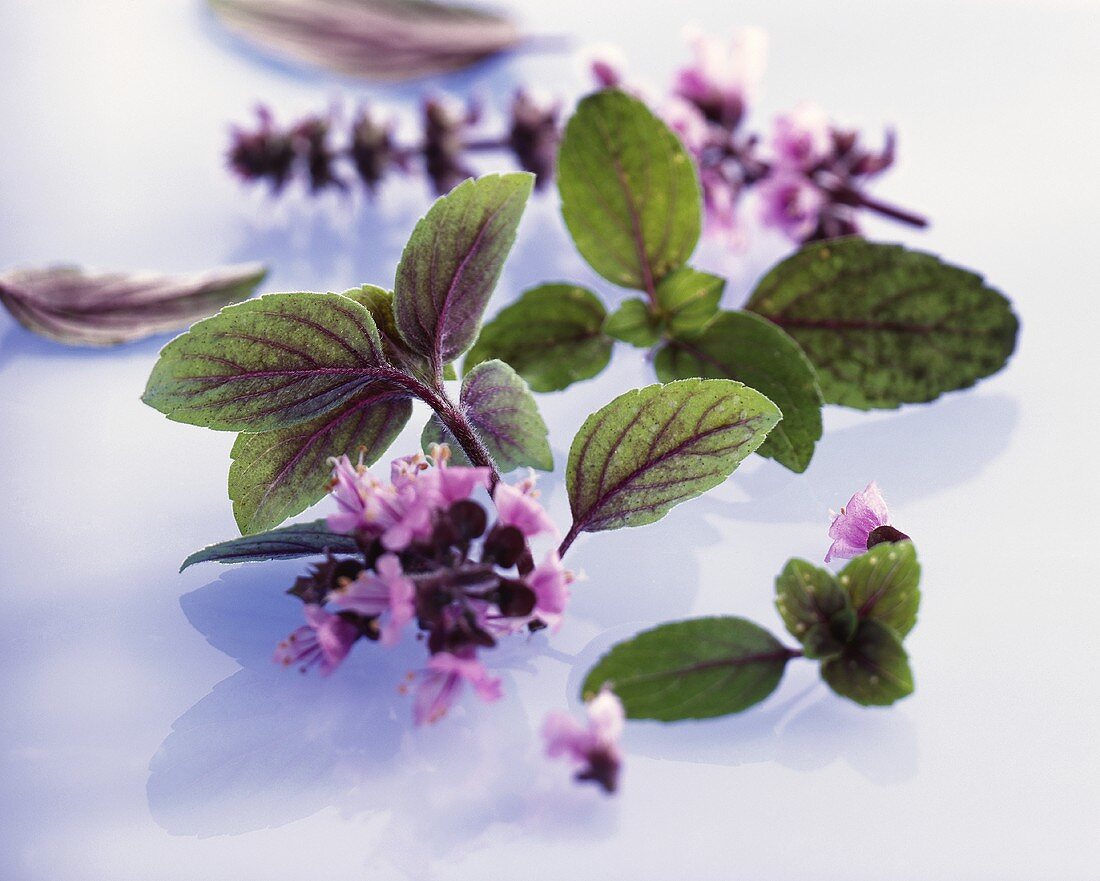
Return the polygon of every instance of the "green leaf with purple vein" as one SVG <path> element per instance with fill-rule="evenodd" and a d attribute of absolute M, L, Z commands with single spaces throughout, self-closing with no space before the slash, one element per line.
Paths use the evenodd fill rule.
<path fill-rule="evenodd" d="M 436 201 L 414 228 L 397 269 L 393 301 L 396 328 L 409 349 L 422 356 L 441 372 L 442 366 L 468 349 L 477 337 L 482 316 L 515 238 L 516 230 L 533 185 L 534 176 L 525 172 L 487 176 L 467 180 Z"/>
<path fill-rule="evenodd" d="M 240 434 L 232 449 L 228 485 L 236 522 L 243 534 L 254 533 L 273 528 L 321 499 L 328 491 L 329 458 L 345 454 L 370 466 L 381 457 L 400 433 L 411 415 L 412 404 L 407 394 L 379 384 L 375 390 L 369 389 L 351 402 L 308 421 L 274 431 Z"/>
<path fill-rule="evenodd" d="M 558 182 L 564 219 L 580 255 L 603 277 L 620 286 L 650 291 L 667 275 L 687 262 L 698 241 L 701 225 L 701 195 L 694 164 L 676 135 L 638 99 L 616 90 L 607 90 L 585 97 L 566 126 L 558 157 Z"/>
<path fill-rule="evenodd" d="M 784 328 L 800 345 L 816 368 L 825 401 L 863 409 L 896 407 L 903 403 L 931 401 L 947 391 L 965 388 L 1003 368 L 1015 347 L 1018 323 L 1008 300 L 973 272 L 945 263 L 933 255 L 855 237 L 808 245 L 776 266 L 759 282 L 746 307 Z"/>
<path fill-rule="evenodd" d="M 572 284 L 546 284 L 527 291 L 515 302 L 503 309 L 483 327 L 477 341 L 464 359 L 467 370 L 486 360 L 499 359 L 512 366 L 536 393 L 562 390 L 573 383 L 596 376 L 608 365 L 612 349 L 612 340 L 602 331 L 607 310 L 590 290 Z"/>
<path fill-rule="evenodd" d="M 779 684 L 787 662 L 795 655 L 765 630 L 747 619 L 734 617 L 715 617 L 686 620 L 658 626 L 614 646 L 588 673 L 582 689 L 585 699 L 595 695 L 606 685 L 621 699 L 628 717 L 673 721 L 692 718 L 707 718 L 739 712 L 767 698 Z"/>
<path fill-rule="evenodd" d="M 670 339 L 658 352 L 654 360 L 657 377 L 663 381 L 693 377 L 727 378 L 741 381 L 768 396 L 782 410 L 783 418 L 757 452 L 776 461 L 795 472 L 802 472 L 808 467 L 817 441 L 822 435 L 822 398 L 814 368 L 797 343 L 787 333 L 768 321 L 750 313 L 723 312 L 699 333 Z"/>
<path fill-rule="evenodd" d="M 217 316 L 204 320 L 163 348 L 142 399 L 175 421 L 232 431 L 264 431 L 282 428 L 305 421 L 340 406 L 380 383 L 390 387 L 400 378 L 386 362 L 380 338 L 369 309 L 339 294 L 290 293 L 268 295 L 223 309 Z"/>
<path fill-rule="evenodd" d="M 566 479 L 574 522 L 570 535 L 651 523 L 662 518 L 674 505 L 697 496 L 725 480 L 746 456 L 757 449 L 780 418 L 780 411 L 766 396 L 736 381 L 716 379 L 690 379 L 628 391 L 589 417 L 576 435 L 571 446 Z"/>

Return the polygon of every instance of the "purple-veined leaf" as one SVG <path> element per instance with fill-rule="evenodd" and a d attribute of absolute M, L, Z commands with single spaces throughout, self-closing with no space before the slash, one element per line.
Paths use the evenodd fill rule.
<path fill-rule="evenodd" d="M 437 201 L 415 227 L 397 269 L 393 304 L 396 327 L 409 348 L 429 359 L 437 371 L 471 346 L 478 334 L 481 319 L 515 237 L 516 230 L 533 185 L 534 176 L 527 173 L 509 173 L 467 180 Z"/>
<path fill-rule="evenodd" d="M 344 74 L 382 81 L 401 81 L 459 70 L 518 46 L 522 39 L 514 23 L 498 14 L 469 7 L 418 0 L 210 0 L 212 9 L 230 29 L 268 49 L 295 60 Z"/>
<path fill-rule="evenodd" d="M 346 454 L 356 462 L 360 456 L 366 465 L 373 464 L 389 447 L 409 419 L 412 406 L 408 394 L 380 385 L 368 388 L 352 402 L 309 421 L 278 430 L 259 433 L 242 433 L 234 444 L 228 482 L 235 518 L 243 534 L 254 533 L 274 527 L 320 500 L 327 493 L 328 458 Z"/>
<path fill-rule="evenodd" d="M 260 534 L 244 536 L 209 546 L 190 555 L 181 566 L 180 572 L 192 565 L 203 562 L 233 563 L 285 559 L 319 555 L 327 551 L 338 554 L 351 554 L 359 551 L 353 537 L 331 532 L 323 519 L 310 522 L 291 525 Z"/>
<path fill-rule="evenodd" d="M 266 275 L 266 269 L 256 263 L 176 276 L 147 273 L 99 272 L 69 266 L 17 269 L 0 275 L 0 301 L 20 324 L 37 334 L 65 344 L 87 346 L 110 346 L 185 327 L 225 306 L 247 298 Z"/>
<path fill-rule="evenodd" d="M 717 379 L 688 379 L 628 391 L 589 417 L 575 436 L 570 451 L 566 480 L 574 522 L 565 546 L 579 533 L 650 524 L 662 518 L 673 506 L 703 493 L 726 479 L 746 456 L 757 449 L 782 415 L 776 406 L 762 394 L 736 381 Z"/>
<path fill-rule="evenodd" d="M 402 388 L 406 376 L 388 364 L 370 310 L 340 294 L 289 293 L 268 295 L 229 307 L 217 315 L 199 323 L 165 347 L 149 379 L 143 400 L 176 421 L 222 430 L 261 431 L 279 429 L 314 418 L 380 386 L 394 390 Z"/>

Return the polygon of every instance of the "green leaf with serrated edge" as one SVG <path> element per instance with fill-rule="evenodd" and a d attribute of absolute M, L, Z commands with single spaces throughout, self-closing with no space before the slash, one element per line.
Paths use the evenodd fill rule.
<path fill-rule="evenodd" d="M 566 127 L 558 155 L 557 176 L 563 216 L 578 251 L 597 272 L 617 285 L 651 292 L 660 280 L 687 261 L 699 240 L 701 218 L 701 196 L 694 163 L 674 133 L 639 100 L 616 90 L 607 90 L 583 98 Z"/>
<path fill-rule="evenodd" d="M 281 428 L 308 420 L 342 404 L 380 382 L 393 383 L 394 369 L 386 364 L 381 342 L 371 313 L 361 305 L 338 294 L 291 293 L 268 295 L 225 308 L 217 315 L 198 323 L 164 347 L 149 379 L 142 400 L 176 421 L 231 431 L 263 431 Z"/>
<path fill-rule="evenodd" d="M 857 625 L 857 615 L 847 595 L 830 572 L 799 559 L 791 559 L 776 580 L 776 606 L 789 632 L 802 643 L 807 658 L 819 658 L 839 653 L 853 636 Z"/>
<path fill-rule="evenodd" d="M 965 388 L 1003 368 L 1014 349 L 1019 324 L 1006 297 L 984 284 L 980 275 L 945 263 L 934 255 L 852 237 L 808 245 L 772 269 L 757 286 L 746 307 L 781 326 L 797 340 L 817 369 L 825 401 L 863 409 L 896 407 L 903 403 L 931 401 L 947 391 Z"/>
<path fill-rule="evenodd" d="M 773 400 L 783 413 L 783 418 L 757 452 L 796 472 L 802 472 L 808 467 L 817 441 L 822 435 L 822 399 L 814 369 L 796 342 L 782 330 L 767 321 L 749 313 L 722 312 L 702 333 L 690 337 L 670 339 L 655 357 L 654 366 L 658 378 L 667 381 L 694 376 L 735 379 L 758 390 Z"/>
<path fill-rule="evenodd" d="M 663 313 L 670 332 L 674 335 L 690 335 L 702 330 L 716 317 L 725 285 L 725 279 L 684 266 L 661 280 L 656 289 L 656 303 Z"/>
<path fill-rule="evenodd" d="M 254 533 L 273 528 L 321 499 L 327 493 L 328 458 L 345 454 L 368 465 L 378 460 L 399 434 L 411 415 L 412 401 L 403 392 L 379 388 L 315 419 L 279 430 L 259 433 L 241 433 L 232 448 L 228 484 L 236 522 L 243 534 Z"/>
<path fill-rule="evenodd" d="M 841 587 L 846 590 L 853 606 L 861 619 L 876 620 L 890 628 L 903 639 L 916 623 L 920 599 L 919 583 L 920 569 L 914 544 L 910 541 L 878 544 L 851 561 L 840 573 L 838 577 Z"/>
<path fill-rule="evenodd" d="M 614 646 L 589 672 L 583 685 L 583 695 L 587 700 L 606 685 L 621 699 L 628 717 L 674 721 L 691 718 L 706 718 L 740 712 L 768 697 L 778 685 L 791 653 L 767 631 L 750 621 L 734 617 L 710 617 L 661 625 Z"/>
<path fill-rule="evenodd" d="M 860 624 L 852 640 L 841 654 L 824 661 L 821 666 L 821 676 L 836 693 L 862 705 L 889 705 L 912 693 L 914 686 L 907 655 L 899 638 L 889 628 L 875 620 L 864 620 Z"/>
<path fill-rule="evenodd" d="M 661 519 L 674 505 L 697 496 L 725 480 L 746 456 L 756 449 L 781 417 L 773 402 L 752 389 L 734 381 L 694 379 L 630 390 L 587 418 L 571 444 L 566 480 L 574 522 L 571 534 L 647 524 Z"/>
<path fill-rule="evenodd" d="M 616 310 L 610 314 L 604 324 L 604 332 L 611 337 L 641 348 L 647 348 L 653 345 L 660 339 L 662 327 L 659 317 L 652 313 L 648 305 L 642 299 L 628 299 Z"/>
<path fill-rule="evenodd" d="M 464 377 L 460 394 L 460 403 L 469 422 L 488 449 L 499 469 L 505 473 L 519 467 L 531 467 L 547 471 L 553 470 L 553 459 L 548 440 L 548 429 L 540 414 L 536 403 L 526 383 L 510 366 L 499 360 L 492 360 L 477 365 Z"/>
<path fill-rule="evenodd" d="M 192 565 L 203 562 L 217 562 L 225 564 L 244 562 L 286 559 L 320 555 L 327 551 L 337 554 L 351 554 L 359 552 L 353 537 L 331 532 L 323 519 L 310 522 L 295 524 L 255 535 L 244 536 L 209 546 L 189 556 L 181 566 L 180 572 Z"/>
<path fill-rule="evenodd" d="M 440 367 L 458 356 L 475 341 L 484 311 L 515 238 L 517 227 L 533 185 L 534 176 L 528 173 L 495 174 L 465 181 L 437 201 L 417 224 L 405 248 L 397 269 L 393 304 L 396 326 L 407 346 Z"/>
<path fill-rule="evenodd" d="M 601 331 L 607 314 L 600 300 L 590 291 L 575 285 L 559 283 L 543 285 L 528 291 L 482 327 L 480 336 L 467 355 L 464 367 L 468 371 L 479 363 L 496 358 L 506 362 L 525 379 L 534 392 L 560 391 L 573 383 L 598 375 L 610 361 L 613 342 Z"/>

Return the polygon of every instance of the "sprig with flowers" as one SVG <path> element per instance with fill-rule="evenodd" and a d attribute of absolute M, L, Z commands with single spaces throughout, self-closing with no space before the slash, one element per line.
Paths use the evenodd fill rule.
<path fill-rule="evenodd" d="M 143 399 L 175 421 L 236 433 L 228 489 L 242 537 L 205 548 L 184 563 L 322 557 L 290 590 L 304 602 L 305 622 L 275 652 L 286 665 L 332 671 L 361 639 L 389 646 L 416 627 L 430 656 L 413 683 L 416 721 L 438 720 L 466 686 L 488 701 L 501 693 L 484 654 L 511 633 L 557 627 L 572 581 L 563 561 L 581 535 L 654 523 L 675 507 L 722 483 L 755 451 L 801 471 L 819 434 L 822 401 L 888 407 L 968 385 L 1003 366 L 1015 343 L 1016 321 L 1006 300 L 975 276 L 928 255 L 850 238 L 805 248 L 767 274 L 742 312 L 720 312 L 713 278 L 687 265 L 701 233 L 702 197 L 696 170 L 676 134 L 636 98 L 611 88 L 584 99 L 562 137 L 558 177 L 564 220 L 580 253 L 607 280 L 643 293 L 608 316 L 596 295 L 572 285 L 543 285 L 482 327 L 483 315 L 517 232 L 534 177 L 519 172 L 466 180 L 437 201 L 412 231 L 390 289 L 368 284 L 342 293 L 273 293 L 225 308 L 164 347 Z M 819 659 L 823 678 L 839 694 L 865 704 L 891 704 L 913 687 L 902 640 L 916 620 L 918 573 L 913 545 L 893 525 L 873 485 L 849 503 L 833 524 L 830 557 L 858 556 L 837 576 L 795 559 L 777 580 L 778 611 L 801 648 L 788 648 L 760 627 L 741 618 L 713 618 L 662 625 L 612 649 L 585 680 L 589 723 L 557 717 L 547 726 L 548 750 L 579 765 L 579 776 L 612 790 L 618 779 L 620 718 L 690 719 L 743 710 L 772 693 L 790 659 Z M 594 355 L 607 363 L 612 335 L 654 347 L 659 383 L 625 391 L 586 418 L 572 441 L 564 474 L 572 522 L 559 533 L 537 501 L 532 476 L 512 484 L 503 476 L 520 468 L 553 469 L 547 428 L 532 390 L 582 379 Z M 420 452 L 395 460 L 387 482 L 370 471 L 407 425 L 415 405 L 429 409 Z M 338 510 L 324 520 L 279 526 L 330 493 Z M 557 541 L 556 548 L 536 554 L 531 541 Z M 457 398 L 448 385 L 462 364 Z"/>
<path fill-rule="evenodd" d="M 677 71 L 666 97 L 654 96 L 625 77 L 625 61 L 615 47 L 595 47 L 586 53 L 589 73 L 601 88 L 622 88 L 645 99 L 682 138 L 696 166 L 703 189 L 707 231 L 735 248 L 744 241 L 746 229 L 741 207 L 744 195 L 755 188 L 759 196 L 758 222 L 799 244 L 858 233 L 858 212 L 867 211 L 917 228 L 928 225 L 924 217 L 871 196 L 867 185 L 894 164 L 897 139 L 890 130 L 881 149 L 865 148 L 857 132 L 835 125 L 821 108 L 808 102 L 777 118 L 769 135 L 745 130 L 764 70 L 767 38 L 759 28 L 742 28 L 725 39 L 686 29 L 693 59 Z M 365 105 L 348 121 L 335 111 L 309 115 L 289 125 L 278 126 L 269 107 L 260 106 L 255 127 L 234 127 L 228 154 L 229 167 L 246 184 L 265 184 L 277 196 L 295 179 L 311 194 L 329 191 L 349 192 L 355 180 L 371 195 L 389 174 L 423 174 L 439 195 L 471 175 L 471 156 L 486 153 L 510 155 L 519 167 L 537 175 L 536 187 L 546 187 L 552 176 L 560 138 L 563 102 L 530 89 L 521 89 L 512 98 L 501 133 L 486 130 L 482 104 L 434 94 L 422 100 L 418 137 L 407 143 L 397 137 L 395 120 Z"/>

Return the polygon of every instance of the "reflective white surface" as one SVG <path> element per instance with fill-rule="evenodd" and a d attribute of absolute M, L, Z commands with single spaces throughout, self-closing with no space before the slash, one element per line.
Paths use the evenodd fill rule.
<path fill-rule="evenodd" d="M 913 243 L 980 270 L 1012 298 L 1023 321 L 1019 352 L 1003 374 L 933 404 L 873 415 L 828 408 L 825 439 L 803 477 L 756 458 L 719 489 L 649 527 L 583 538 L 571 558 L 585 573 L 563 631 L 497 652 L 508 696 L 493 707 L 468 703 L 437 727 L 415 731 L 395 683 L 419 661 L 414 644 L 390 654 L 362 649 L 330 680 L 286 674 L 269 663 L 273 643 L 297 624 L 298 604 L 282 594 L 299 567 L 292 563 L 175 571 L 187 552 L 235 533 L 224 485 L 232 436 L 170 423 L 137 400 L 163 338 L 107 352 L 70 350 L 33 337 L 0 315 L 0 560 L 1 566 L 0 879 L 19 881 L 524 878 L 871 879 L 1095 879 L 1100 871 L 1100 776 L 1095 493 L 1096 406 L 1097 5 L 1067 2 L 607 3 L 526 3 L 529 29 L 623 43 L 639 75 L 661 84 L 685 53 L 674 37 L 687 20 L 716 31 L 741 22 L 766 26 L 772 51 L 756 121 L 806 98 L 869 131 L 891 122 L 900 130 L 901 163 L 876 192 L 933 216 L 927 234 L 873 225 L 871 235 Z M 349 107 L 363 91 L 268 63 L 221 35 L 197 2 L 5 2 L 1 5 L 0 265 L 68 260 L 112 268 L 185 270 L 252 258 L 273 263 L 267 290 L 326 289 L 390 280 L 402 243 L 428 201 L 420 184 L 392 185 L 374 207 L 280 205 L 241 191 L 222 168 L 227 127 L 263 98 L 285 117 L 343 95 Z M 546 709 L 575 704 L 581 674 L 613 640 L 669 617 L 734 612 L 781 630 L 771 603 L 773 577 L 788 557 L 824 554 L 826 513 L 873 477 L 885 488 L 899 525 L 916 538 L 924 570 L 921 620 L 908 641 L 918 691 L 890 710 L 862 710 L 831 695 L 808 663 L 792 664 L 778 693 L 744 716 L 701 723 L 628 725 L 623 791 L 615 800 L 570 783 L 567 768 L 542 759 L 536 730 Z M 597 283 L 563 235 L 552 195 L 532 203 L 491 312 L 532 282 L 561 278 Z M 559 464 L 583 416 L 627 387 L 652 381 L 641 357 L 622 352 L 599 379 L 542 400 Z M 521 82 L 540 81 L 575 94 L 583 85 L 569 58 L 530 55 L 449 80 L 499 101 Z M 736 305 L 781 245 L 763 237 L 740 259 L 705 248 L 699 262 L 731 277 L 727 304 Z M 567 522 L 560 475 L 545 482 L 553 514 Z M 384 92 L 387 104 L 411 107 L 415 88 Z M 394 450 L 415 444 L 418 422 Z"/>

